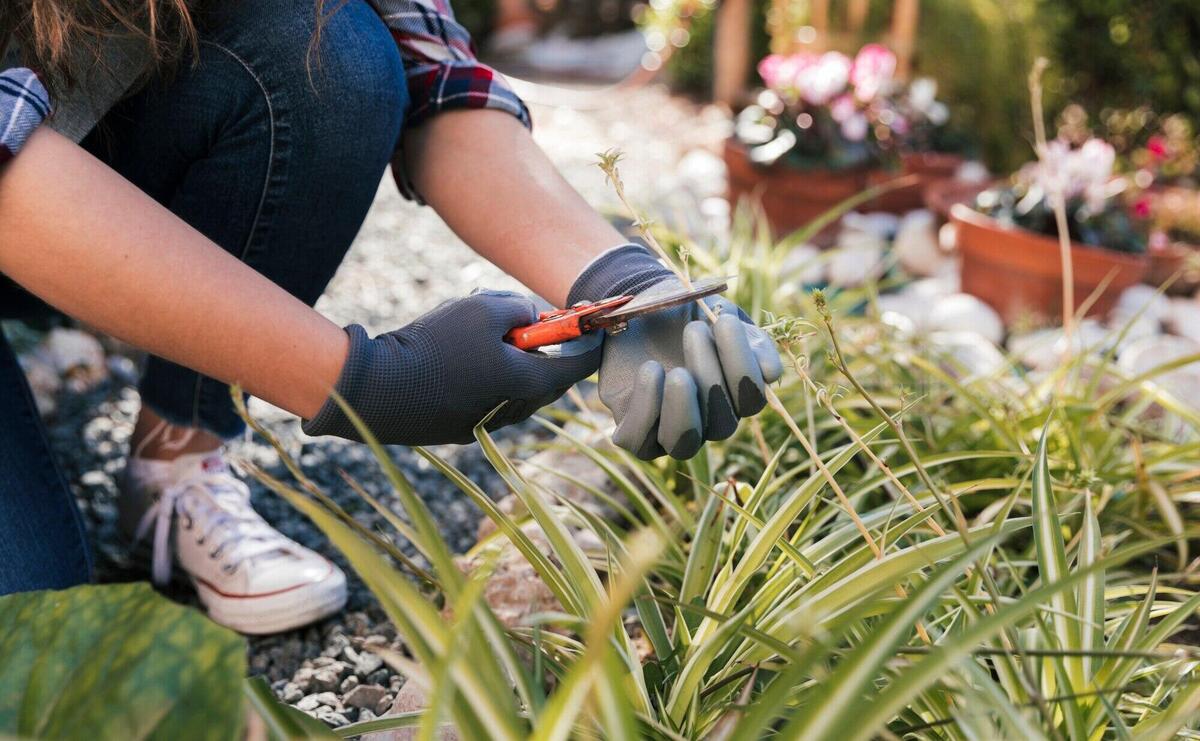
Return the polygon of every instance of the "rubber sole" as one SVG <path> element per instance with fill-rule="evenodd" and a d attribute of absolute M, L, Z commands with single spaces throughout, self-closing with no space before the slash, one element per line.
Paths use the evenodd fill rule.
<path fill-rule="evenodd" d="M 347 589 L 345 575 L 334 567 L 327 579 L 273 594 L 245 596 L 224 596 L 202 581 L 193 579 L 196 590 L 212 621 L 247 635 L 265 635 L 283 632 L 304 626 L 340 611 L 347 601 Z"/>

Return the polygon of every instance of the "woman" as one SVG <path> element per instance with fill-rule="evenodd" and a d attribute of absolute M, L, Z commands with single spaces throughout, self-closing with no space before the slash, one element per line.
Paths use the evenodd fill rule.
<path fill-rule="evenodd" d="M 345 600 L 345 577 L 330 563 L 275 531 L 250 508 L 247 488 L 225 465 L 220 445 L 243 428 L 228 398 L 228 382 L 301 416 L 310 435 L 358 436 L 329 393 L 336 389 L 384 443 L 468 443 L 472 426 L 503 402 L 493 427 L 520 421 L 599 368 L 600 395 L 617 419 L 614 441 L 644 457 L 694 455 L 704 441 L 732 435 L 739 417 L 756 414 L 781 367 L 773 346 L 734 305 L 709 299 L 722 314 L 711 328 L 694 305 L 633 322 L 624 333 L 570 342 L 554 353 L 524 353 L 501 340 L 506 331 L 536 318 L 532 300 L 512 293 L 481 292 L 443 304 L 410 325 L 372 339 L 357 325 L 340 329 L 311 309 L 352 242 L 389 160 L 405 193 L 430 205 L 473 248 L 557 306 L 645 291 L 675 278 L 646 251 L 624 240 L 564 182 L 528 135 L 529 112 L 498 75 L 474 59 L 469 39 L 443 0 L 350 0 L 320 10 L 309 0 L 5 0 L 0 19 L 0 178 L 0 305 L 11 312 L 41 301 L 151 353 L 139 388 L 142 404 L 121 489 L 121 523 L 131 536 L 153 541 L 153 576 L 165 580 L 174 561 L 191 579 L 214 620 L 250 634 L 291 629 L 339 610 Z M 19 367 L 0 337 L 0 593 L 75 585 L 89 580 L 89 552 L 72 497 L 53 461 Z"/>

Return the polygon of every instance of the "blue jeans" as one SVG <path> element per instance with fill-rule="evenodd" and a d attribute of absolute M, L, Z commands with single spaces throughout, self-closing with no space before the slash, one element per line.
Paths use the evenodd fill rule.
<path fill-rule="evenodd" d="M 83 144 L 88 150 L 217 244 L 310 306 L 323 292 L 361 226 L 401 132 L 408 103 L 403 63 L 387 29 L 365 0 L 351 0 L 327 19 L 314 49 L 315 16 L 313 0 L 228 0 L 214 4 L 202 21 L 199 57 L 117 106 Z M 72 496 L 50 455 L 45 434 L 12 352 L 0 336 L 0 593 L 67 586 L 89 580 L 90 562 L 82 524 Z M 139 386 L 142 402 L 165 419 L 231 437 L 243 430 L 226 385 L 168 361 L 151 356 Z M 0 280 L 0 307 L 28 304 L 10 284 Z"/>

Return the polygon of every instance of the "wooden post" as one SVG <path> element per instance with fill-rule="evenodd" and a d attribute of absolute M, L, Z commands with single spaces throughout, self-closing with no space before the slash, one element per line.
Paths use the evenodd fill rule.
<path fill-rule="evenodd" d="M 861 33 L 865 25 L 869 8 L 869 0 L 850 0 L 848 8 L 847 19 L 849 30 L 852 34 L 856 35 Z"/>
<path fill-rule="evenodd" d="M 829 0 L 810 0 L 810 23 L 816 31 L 816 39 L 813 45 L 816 51 L 821 51 L 829 48 Z"/>
<path fill-rule="evenodd" d="M 750 0 L 723 0 L 717 9 L 715 19 L 713 96 L 715 101 L 732 107 L 739 105 L 743 97 L 751 63 L 751 27 L 752 5 Z"/>
<path fill-rule="evenodd" d="M 895 0 L 893 11 L 891 34 L 891 45 L 897 56 L 897 77 L 902 80 L 906 80 L 911 73 L 912 59 L 915 46 L 915 39 L 919 10 L 919 0 Z"/>

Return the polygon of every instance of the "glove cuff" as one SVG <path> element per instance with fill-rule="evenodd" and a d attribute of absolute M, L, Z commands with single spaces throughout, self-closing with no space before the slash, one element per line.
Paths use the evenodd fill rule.
<path fill-rule="evenodd" d="M 645 247 L 631 243 L 608 250 L 593 260 L 577 278 L 568 295 L 567 305 L 571 306 L 582 301 L 596 301 L 614 296 L 638 293 L 674 275 L 672 271 L 667 268 Z"/>
<path fill-rule="evenodd" d="M 354 398 L 353 392 L 370 376 L 371 356 L 371 339 L 364 328 L 355 324 L 344 328 L 350 342 L 347 358 L 334 389 L 343 400 Z M 308 435 L 315 437 L 329 435 L 354 440 L 362 439 L 356 429 L 335 399 L 330 395 L 315 416 L 311 419 L 302 421 L 301 428 Z"/>

